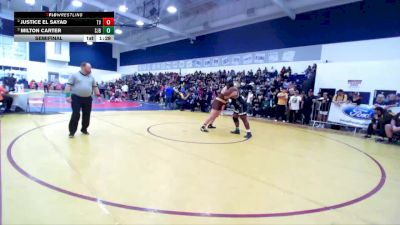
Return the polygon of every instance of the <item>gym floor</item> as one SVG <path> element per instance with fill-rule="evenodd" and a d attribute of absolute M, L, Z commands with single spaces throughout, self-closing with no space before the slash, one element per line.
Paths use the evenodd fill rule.
<path fill-rule="evenodd" d="M 202 134 L 198 129 L 208 114 L 176 111 L 107 111 L 92 113 L 90 136 L 76 135 L 75 139 L 69 139 L 67 129 L 70 113 L 59 113 L 48 115 L 9 114 L 1 118 L 1 200 L 2 224 L 211 224 L 398 224 L 400 220 L 400 150 L 398 146 L 381 144 L 348 134 L 339 134 L 278 123 L 255 120 L 250 121 L 254 137 L 248 140 L 238 135 L 229 134 L 234 125 L 230 116 L 223 116 L 216 121 L 217 129 Z"/>

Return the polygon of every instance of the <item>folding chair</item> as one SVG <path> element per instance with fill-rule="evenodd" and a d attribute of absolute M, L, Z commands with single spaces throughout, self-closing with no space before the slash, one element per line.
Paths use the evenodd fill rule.
<path fill-rule="evenodd" d="M 33 105 L 40 105 L 41 107 L 40 112 L 43 113 L 41 112 L 45 113 L 45 94 L 44 92 L 32 91 L 34 92 L 29 92 L 27 102 L 27 112 L 30 112 L 30 106 Z"/>

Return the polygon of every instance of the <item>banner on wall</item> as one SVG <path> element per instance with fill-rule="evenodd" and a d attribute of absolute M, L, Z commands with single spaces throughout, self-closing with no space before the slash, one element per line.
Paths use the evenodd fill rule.
<path fill-rule="evenodd" d="M 174 61 L 172 64 L 172 66 L 175 70 L 176 69 L 179 67 L 179 62 L 178 61 Z"/>
<path fill-rule="evenodd" d="M 220 58 L 218 57 L 216 57 L 212 59 L 212 66 L 219 66 L 220 64 Z"/>
<path fill-rule="evenodd" d="M 160 69 L 163 70 L 165 69 L 165 63 L 164 62 L 160 64 Z"/>
<path fill-rule="evenodd" d="M 193 60 L 193 67 L 198 68 L 198 67 L 202 67 L 202 60 L 200 59 L 197 59 Z"/>
<path fill-rule="evenodd" d="M 234 57 L 233 55 L 232 62 L 233 65 L 237 65 L 241 64 L 241 56 L 239 55 L 235 55 Z"/>
<path fill-rule="evenodd" d="M 355 90 L 359 89 L 362 83 L 362 80 L 348 80 L 348 88 L 354 90 Z"/>
<path fill-rule="evenodd" d="M 257 52 L 259 53 L 255 53 L 254 56 L 254 63 L 258 64 L 261 63 L 265 63 L 266 56 L 265 52 Z"/>
<path fill-rule="evenodd" d="M 193 67 L 192 62 L 192 60 L 187 60 L 186 63 L 186 68 L 192 68 Z"/>
<path fill-rule="evenodd" d="M 351 104 L 336 104 L 332 103 L 330 109 L 328 117 L 328 121 L 331 122 L 342 124 L 350 126 L 363 128 L 367 128 L 369 124 L 370 124 L 374 114 L 374 106 L 366 105 L 359 105 L 359 106 Z"/>
<path fill-rule="evenodd" d="M 278 62 L 279 60 L 279 53 L 276 51 L 272 52 L 268 52 L 268 60 L 270 63 L 273 62 Z"/>
<path fill-rule="evenodd" d="M 212 63 L 211 58 L 205 58 L 204 61 L 204 66 L 207 67 L 211 67 L 212 65 Z"/>
<path fill-rule="evenodd" d="M 315 46 L 310 46 L 290 48 L 281 49 L 270 51 L 249 52 L 235 55 L 231 55 L 217 56 L 209 58 L 196 58 L 190 59 L 165 62 L 158 65 L 156 63 L 152 63 L 156 65 L 148 64 L 144 64 L 138 67 L 138 71 L 160 70 L 164 70 L 182 68 L 190 68 L 213 67 L 222 66 L 241 65 L 258 64 L 291 61 L 299 61 L 316 60 L 320 60 L 321 58 L 322 45 L 313 45 Z M 0 49 L 0 56 L 1 54 L 1 47 Z"/>
<path fill-rule="evenodd" d="M 243 65 L 244 64 L 249 64 L 253 63 L 253 55 L 251 54 L 246 54 L 242 56 Z"/>
<path fill-rule="evenodd" d="M 179 68 L 185 68 L 185 61 L 181 60 L 180 62 L 179 60 Z"/>
<path fill-rule="evenodd" d="M 225 56 L 226 57 L 222 57 L 222 65 L 227 66 L 231 64 L 230 61 L 231 61 L 231 57 Z"/>
<path fill-rule="evenodd" d="M 282 61 L 294 61 L 295 56 L 296 52 L 292 50 L 293 51 L 287 51 L 283 52 L 282 57 Z"/>

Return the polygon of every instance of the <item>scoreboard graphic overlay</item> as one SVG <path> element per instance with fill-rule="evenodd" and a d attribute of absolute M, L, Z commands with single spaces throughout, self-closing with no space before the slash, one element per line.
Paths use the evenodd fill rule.
<path fill-rule="evenodd" d="M 114 40 L 114 12 L 14 12 L 14 41 L 19 42 L 44 42 L 48 41 L 81 42 L 110 42 Z"/>

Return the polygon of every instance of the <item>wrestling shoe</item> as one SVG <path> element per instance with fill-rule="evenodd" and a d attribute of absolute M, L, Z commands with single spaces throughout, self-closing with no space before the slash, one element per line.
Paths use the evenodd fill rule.
<path fill-rule="evenodd" d="M 215 129 L 216 127 L 211 124 L 207 126 L 209 127 L 207 128 L 211 129 Z"/>
<path fill-rule="evenodd" d="M 244 137 L 244 138 L 249 139 L 253 136 L 252 135 L 249 131 Z"/>
<path fill-rule="evenodd" d="M 203 132 L 210 132 L 205 128 L 207 127 L 203 126 L 199 129 Z"/>
<path fill-rule="evenodd" d="M 240 135 L 240 130 L 235 130 L 230 132 L 233 134 L 237 134 Z"/>

